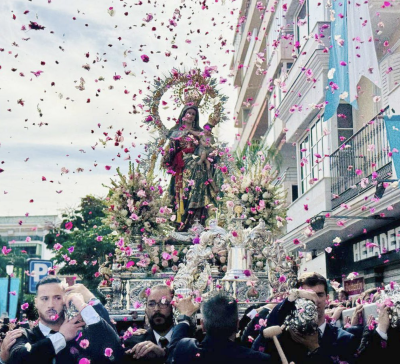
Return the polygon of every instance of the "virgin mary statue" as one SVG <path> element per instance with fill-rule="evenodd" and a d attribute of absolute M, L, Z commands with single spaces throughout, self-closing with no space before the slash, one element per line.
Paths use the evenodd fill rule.
<path fill-rule="evenodd" d="M 169 189 L 169 194 L 171 197 L 171 202 L 175 207 L 180 231 L 186 231 L 197 219 L 203 226 L 210 210 L 216 206 L 215 198 L 218 191 L 213 179 L 215 172 L 215 157 L 211 164 L 211 168 L 207 169 L 206 164 L 202 163 L 198 163 L 197 149 L 199 148 L 199 142 L 203 133 L 202 129 L 199 125 L 199 108 L 192 103 L 185 106 L 182 110 L 177 121 L 177 125 L 170 129 L 167 136 L 169 141 L 169 148 L 167 147 L 164 159 L 164 166 L 171 175 L 171 179 Z"/>

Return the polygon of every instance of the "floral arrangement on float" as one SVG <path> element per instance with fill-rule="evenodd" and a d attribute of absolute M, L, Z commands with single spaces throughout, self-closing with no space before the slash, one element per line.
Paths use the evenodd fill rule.
<path fill-rule="evenodd" d="M 227 175 L 221 188 L 223 195 L 220 208 L 225 216 L 230 214 L 235 205 L 235 201 L 240 201 L 243 208 L 243 224 L 245 228 L 253 228 L 258 225 L 261 219 L 265 222 L 266 228 L 273 234 L 277 233 L 284 224 L 287 210 L 285 206 L 286 200 L 286 193 L 282 186 L 278 185 L 278 171 L 273 169 L 268 162 L 268 156 L 269 150 L 261 150 L 253 154 L 254 150 L 247 149 L 245 152 L 237 155 L 236 170 Z"/>
<path fill-rule="evenodd" d="M 166 244 L 160 237 L 167 237 L 173 229 L 172 224 L 175 220 L 176 216 L 171 208 L 167 207 L 167 198 L 161 183 L 163 179 L 157 179 L 150 173 L 144 174 L 139 166 L 135 167 L 130 162 L 128 173 L 125 177 L 117 167 L 118 178 L 111 181 L 108 197 L 106 198 L 107 206 L 105 210 L 106 218 L 102 221 L 113 230 L 112 234 L 117 237 L 115 254 L 117 269 L 128 269 L 132 271 L 146 272 L 150 269 L 154 273 L 170 268 L 174 270 L 174 266 L 178 263 L 183 253 L 181 248 L 176 249 L 171 245 Z"/>

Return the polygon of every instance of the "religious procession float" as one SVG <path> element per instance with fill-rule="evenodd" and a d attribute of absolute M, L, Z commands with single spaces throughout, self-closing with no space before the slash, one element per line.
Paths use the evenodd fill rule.
<path fill-rule="evenodd" d="M 225 145 L 217 142 L 212 130 L 227 118 L 223 108 L 228 98 L 218 92 L 212 66 L 203 70 L 194 69 L 184 72 L 174 70 L 163 80 L 155 81 L 151 96 L 146 97 L 144 108 L 147 113 L 143 121 L 152 139 L 145 146 L 146 157 L 129 166 L 129 173 L 125 175 L 118 170 L 118 177 L 110 182 L 105 223 L 110 226 L 115 237 L 115 253 L 98 268 L 103 280 L 98 288 L 105 298 L 107 308 L 115 319 L 132 315 L 143 316 L 146 289 L 161 283 L 171 285 L 177 294 L 192 294 L 199 303 L 219 291 L 224 291 L 236 298 L 242 311 L 250 304 L 265 302 L 272 297 L 288 291 L 295 283 L 297 272 L 295 261 L 285 253 L 276 237 L 286 221 L 285 191 L 276 184 L 277 175 L 268 162 L 267 151 L 260 148 L 255 152 L 234 153 Z M 166 127 L 160 116 L 167 94 L 181 110 L 172 127 Z M 208 119 L 202 122 L 203 115 Z"/>

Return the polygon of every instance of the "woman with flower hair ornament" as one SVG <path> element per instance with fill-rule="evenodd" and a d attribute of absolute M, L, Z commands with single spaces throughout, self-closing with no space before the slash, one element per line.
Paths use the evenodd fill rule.
<path fill-rule="evenodd" d="M 169 188 L 169 193 L 171 197 L 171 203 L 175 206 L 177 213 L 177 217 L 176 221 L 180 224 L 179 230 L 184 231 L 188 229 L 197 218 L 203 225 L 207 217 L 207 210 L 210 205 L 215 205 L 215 188 L 213 189 L 211 183 L 213 173 L 212 169 L 208 170 L 204 164 L 198 165 L 193 157 L 194 152 L 198 144 L 202 134 L 202 130 L 199 125 L 199 110 L 195 103 L 190 102 L 183 108 L 177 121 L 177 125 L 171 128 L 167 136 L 169 140 L 169 149 L 164 157 L 163 164 L 171 175 L 171 180 Z"/>

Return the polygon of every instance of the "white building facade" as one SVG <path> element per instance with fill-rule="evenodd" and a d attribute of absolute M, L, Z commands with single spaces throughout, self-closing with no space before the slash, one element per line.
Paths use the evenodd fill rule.
<path fill-rule="evenodd" d="M 249 142 L 260 141 L 263 145 L 278 147 L 282 156 L 280 181 L 288 192 L 288 220 L 286 229 L 281 237 L 288 252 L 313 251 L 313 257 L 326 254 L 326 266 L 321 268 L 330 278 L 341 279 L 342 275 L 358 270 L 367 287 L 400 279 L 400 247 L 397 235 L 397 220 L 400 216 L 400 191 L 389 185 L 380 199 L 376 198 L 376 182 L 397 179 L 390 153 L 396 146 L 389 146 L 383 116 L 400 115 L 400 27 L 398 23 L 400 7 L 397 3 L 383 8 L 382 1 L 370 0 L 368 4 L 371 22 L 364 24 L 372 28 L 379 69 L 370 72 L 380 73 L 382 85 L 381 89 L 363 76 L 358 84 L 358 110 L 347 103 L 340 103 L 336 115 L 328 121 L 324 120 L 325 95 L 328 81 L 331 29 L 331 14 L 328 1 L 307 0 L 259 1 L 243 0 L 234 44 L 236 52 L 231 65 L 238 96 L 235 111 L 235 124 L 240 135 L 234 146 L 241 149 Z M 323 230 L 312 224 L 317 216 L 324 216 Z M 324 253 L 326 247 L 333 247 L 331 254 Z M 301 240 L 301 244 L 294 245 L 295 239 Z M 369 244 L 375 241 L 379 249 Z"/>
<path fill-rule="evenodd" d="M 7 243 L 11 249 L 25 250 L 27 255 L 28 256 L 34 256 L 43 259 L 51 259 L 53 256 L 52 252 L 46 246 L 44 242 L 46 234 L 54 227 L 60 225 L 60 220 L 57 215 L 42 215 L 38 216 L 4 216 L 0 217 L 0 236 L 3 241 Z"/>

